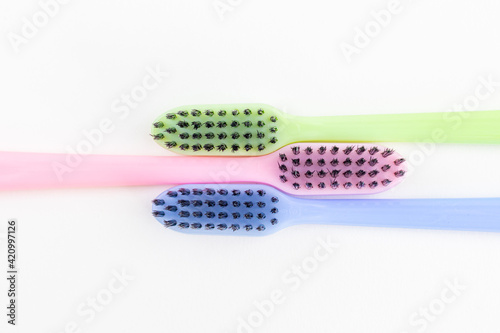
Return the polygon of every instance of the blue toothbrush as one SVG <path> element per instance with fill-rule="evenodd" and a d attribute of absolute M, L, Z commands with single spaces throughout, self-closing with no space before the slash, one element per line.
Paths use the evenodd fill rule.
<path fill-rule="evenodd" d="M 253 184 L 192 184 L 175 187 L 162 193 L 153 202 L 153 214 L 160 223 L 172 230 L 192 234 L 231 235 L 262 236 L 270 234 L 290 226 L 300 224 L 324 224 L 381 227 L 463 230 L 476 231 L 500 231 L 500 198 L 454 199 L 338 199 L 334 200 L 304 199 L 290 196 L 270 186 Z"/>

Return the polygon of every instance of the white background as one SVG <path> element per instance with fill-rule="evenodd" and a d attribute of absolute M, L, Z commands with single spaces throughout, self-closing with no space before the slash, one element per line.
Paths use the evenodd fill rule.
<path fill-rule="evenodd" d="M 500 3 L 496 1 L 401 0 L 397 14 L 348 60 L 340 49 L 343 42 L 353 45 L 359 29 L 374 25 L 373 13 L 387 9 L 390 1 L 304 1 L 224 0 L 214 3 L 231 8 L 220 15 L 211 0 L 181 1 L 70 1 L 16 48 L 11 39 L 42 9 L 36 0 L 10 2 L 0 1 L 0 151 L 65 152 L 85 139 L 83 132 L 96 128 L 103 118 L 111 118 L 115 127 L 92 151 L 97 154 L 169 155 L 149 138 L 149 123 L 165 110 L 184 104 L 254 102 L 268 103 L 295 115 L 325 115 L 451 111 L 455 105 L 474 100 L 475 91 L 484 77 L 497 82 L 491 94 L 472 107 L 473 111 L 500 109 Z M 13 217 L 19 220 L 20 289 L 18 326 L 16 332 L 237 332 L 241 319 L 252 324 L 239 332 L 500 332 L 500 234 L 490 233 L 302 225 L 262 238 L 188 236 L 163 229 L 150 215 L 150 201 L 167 187 L 149 187 L 0 192 L 1 267 L 4 272 L 6 220 Z M 424 152 L 407 181 L 380 198 L 500 197 L 499 146 L 438 145 L 425 148 L 416 144 L 389 144 L 408 158 Z M 140 84 L 151 67 L 170 74 L 122 119 L 113 110 L 113 104 Z M 284 278 L 293 266 L 311 261 L 319 239 L 335 241 L 339 246 L 304 279 L 296 290 Z M 133 279 L 94 315 L 77 313 L 79 308 L 88 309 L 87 300 L 104 295 L 114 275 L 124 269 Z M 276 290 L 283 291 L 282 302 L 262 316 L 254 302 L 265 303 Z M 447 288 L 447 281 L 465 286 L 449 304 L 441 302 L 442 295 L 453 296 Z M 1 327 L 5 327 L 6 282 L 0 279 Z M 432 320 L 420 317 L 419 310 L 431 307 Z"/>

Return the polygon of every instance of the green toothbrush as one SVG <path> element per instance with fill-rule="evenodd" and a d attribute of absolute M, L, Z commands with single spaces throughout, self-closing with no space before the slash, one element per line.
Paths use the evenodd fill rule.
<path fill-rule="evenodd" d="M 500 143 L 500 111 L 483 111 L 368 115 L 313 117 L 303 117 L 286 114 L 268 104 L 232 104 L 192 105 L 175 108 L 163 114 L 153 122 L 152 135 L 156 142 L 162 146 L 178 153 L 197 155 L 265 155 L 291 143 L 302 142 L 419 142 L 489 144 Z"/>

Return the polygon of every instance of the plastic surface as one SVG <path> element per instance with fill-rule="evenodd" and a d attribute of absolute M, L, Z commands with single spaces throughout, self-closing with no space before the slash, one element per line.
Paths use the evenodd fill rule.
<path fill-rule="evenodd" d="M 290 145 L 272 154 L 260 157 L 187 157 L 89 155 L 84 156 L 55 154 L 0 152 L 0 190 L 109 186 L 123 186 L 201 183 L 257 182 L 271 185 L 293 194 L 300 195 L 373 194 L 392 188 L 403 180 L 406 167 L 400 155 L 382 146 L 377 146 L 376 152 L 372 145 L 368 146 L 343 144 L 333 145 L 323 145 L 319 143 Z M 335 147 L 335 155 L 331 152 Z"/>
<path fill-rule="evenodd" d="M 286 114 L 269 105 L 251 103 L 242 104 L 192 105 L 175 108 L 163 114 L 155 120 L 152 131 L 155 141 L 163 147 L 182 154 L 218 156 L 253 155 L 264 155 L 288 144 L 296 142 L 419 142 L 489 144 L 500 144 L 500 111 L 473 111 L 458 113 L 450 112 L 430 113 L 393 114 L 316 117 L 299 117 Z M 204 114 L 208 111 L 210 116 Z"/>
<path fill-rule="evenodd" d="M 359 199 L 319 200 L 303 199 L 289 196 L 269 186 L 249 184 L 196 184 L 175 187 L 159 195 L 153 202 L 153 214 L 160 223 L 176 231 L 193 234 L 226 235 L 259 236 L 271 234 L 286 227 L 298 224 L 324 224 L 360 226 L 462 230 L 500 232 L 500 198 L 454 199 Z"/>

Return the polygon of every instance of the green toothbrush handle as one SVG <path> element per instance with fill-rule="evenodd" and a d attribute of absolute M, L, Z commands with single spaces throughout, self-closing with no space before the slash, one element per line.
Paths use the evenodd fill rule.
<path fill-rule="evenodd" d="M 291 135 L 292 142 L 307 141 L 356 142 L 426 142 L 447 143 L 496 144 L 500 143 L 500 111 L 471 111 L 466 112 L 417 113 L 409 114 L 394 114 L 316 117 L 293 117 L 290 122 L 295 128 Z"/>

